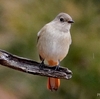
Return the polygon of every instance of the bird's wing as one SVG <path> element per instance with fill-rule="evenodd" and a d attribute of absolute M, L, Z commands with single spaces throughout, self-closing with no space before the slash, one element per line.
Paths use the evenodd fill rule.
<path fill-rule="evenodd" d="M 37 43 L 38 43 L 41 36 L 45 33 L 46 33 L 47 29 L 47 25 L 46 25 L 38 32 L 37 37 Z M 40 60 L 43 61 L 44 61 L 44 60 L 40 54 L 39 56 Z"/>

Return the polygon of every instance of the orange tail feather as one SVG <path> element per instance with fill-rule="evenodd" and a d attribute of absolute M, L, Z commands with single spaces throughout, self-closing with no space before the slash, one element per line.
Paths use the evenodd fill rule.
<path fill-rule="evenodd" d="M 56 78 L 53 78 L 49 77 L 48 80 L 47 84 L 47 88 L 52 91 L 57 91 L 60 85 L 60 79 Z"/>
<path fill-rule="evenodd" d="M 47 84 L 47 88 L 52 91 L 57 91 L 60 85 L 60 79 L 56 78 L 49 77 L 48 80 Z M 48 62 L 50 66 L 55 66 L 59 63 L 57 62 L 52 61 L 54 60 L 49 60 Z"/>

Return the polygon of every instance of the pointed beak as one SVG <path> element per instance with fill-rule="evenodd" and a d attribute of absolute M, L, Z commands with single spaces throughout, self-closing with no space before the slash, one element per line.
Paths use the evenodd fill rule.
<path fill-rule="evenodd" d="M 68 23 L 75 23 L 73 22 L 75 21 L 72 20 L 68 21 Z"/>

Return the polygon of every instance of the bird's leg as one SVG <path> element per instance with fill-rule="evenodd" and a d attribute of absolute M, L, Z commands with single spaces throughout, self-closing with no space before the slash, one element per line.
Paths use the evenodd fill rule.
<path fill-rule="evenodd" d="M 42 69 L 44 68 L 44 60 L 41 60 L 43 61 L 39 64 L 39 68 Z"/>
<path fill-rule="evenodd" d="M 39 55 L 39 57 L 41 61 L 40 65 L 39 63 L 39 68 L 42 69 L 44 68 L 44 61 L 45 59 L 41 57 L 43 56 Z"/>
<path fill-rule="evenodd" d="M 60 60 L 58 60 L 59 64 L 57 66 L 56 64 L 55 70 L 59 70 L 60 64 Z"/>

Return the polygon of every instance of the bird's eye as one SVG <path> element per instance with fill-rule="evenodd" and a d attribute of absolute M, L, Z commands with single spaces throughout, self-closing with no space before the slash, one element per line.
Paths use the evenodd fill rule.
<path fill-rule="evenodd" d="M 64 19 L 62 18 L 59 19 L 61 20 L 59 21 L 64 22 Z"/>

